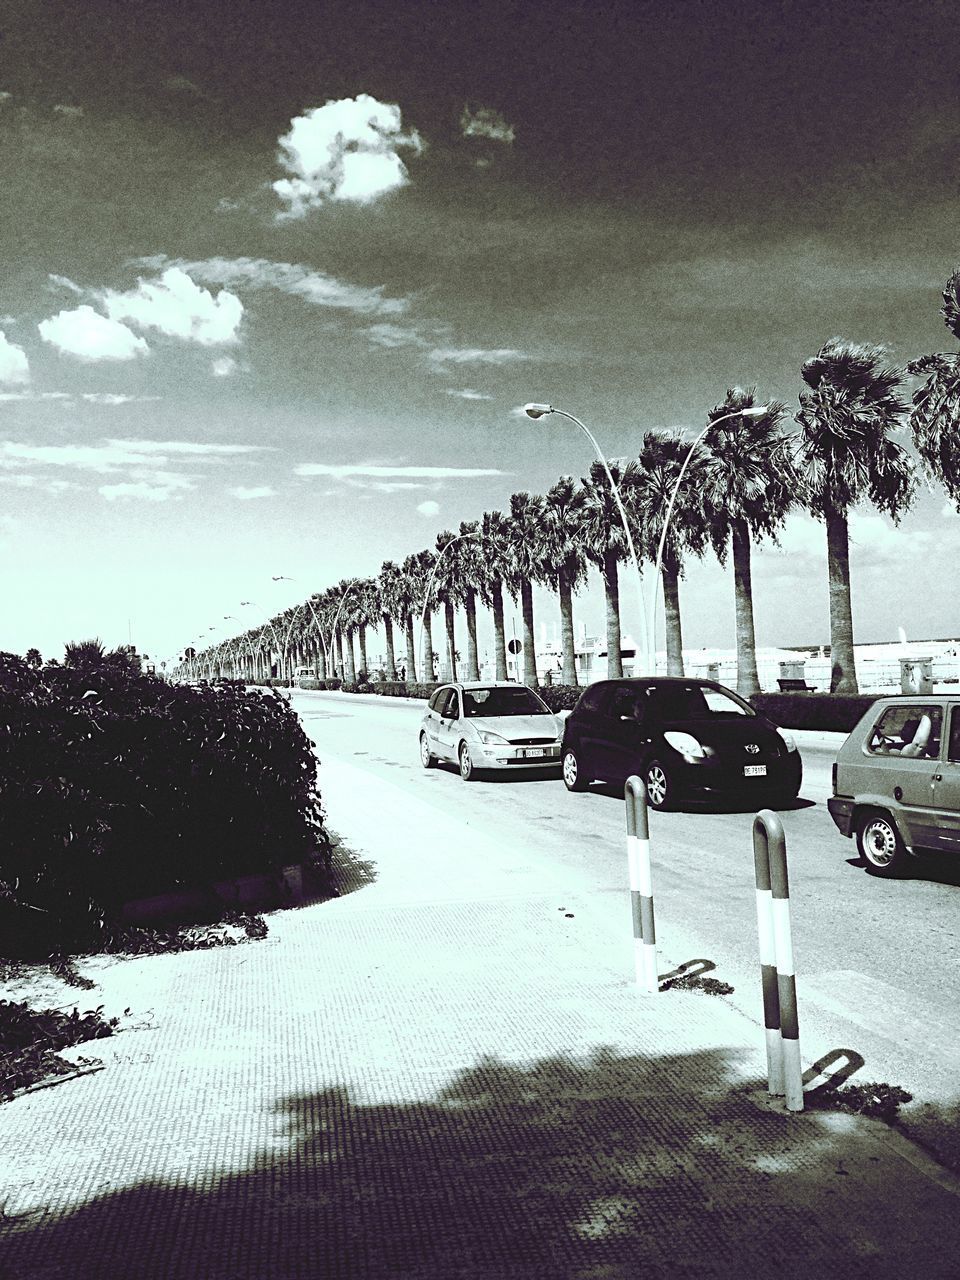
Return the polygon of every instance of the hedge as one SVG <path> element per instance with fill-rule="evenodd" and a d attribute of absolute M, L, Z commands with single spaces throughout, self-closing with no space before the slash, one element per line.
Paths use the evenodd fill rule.
<path fill-rule="evenodd" d="M 749 696 L 750 704 L 783 728 L 808 729 L 849 733 L 867 710 L 882 695 L 845 695 L 811 692 L 761 692 Z"/>
<path fill-rule="evenodd" d="M 172 685 L 154 676 L 102 668 L 45 667 L 36 671 L 15 655 L 0 654 L 0 899 L 65 920 L 115 920 L 124 901 L 249 875 L 278 874 L 284 865 L 303 861 L 324 867 L 330 850 L 317 789 L 317 760 L 299 719 L 285 698 L 239 685 L 200 686 Z"/>

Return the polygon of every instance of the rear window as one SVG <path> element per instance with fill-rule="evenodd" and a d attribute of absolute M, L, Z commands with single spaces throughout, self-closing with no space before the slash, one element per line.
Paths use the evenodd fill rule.
<path fill-rule="evenodd" d="M 464 714 L 466 718 L 483 716 L 487 717 L 549 714 L 549 710 L 533 691 L 523 686 L 517 687 L 497 687 L 463 690 Z"/>

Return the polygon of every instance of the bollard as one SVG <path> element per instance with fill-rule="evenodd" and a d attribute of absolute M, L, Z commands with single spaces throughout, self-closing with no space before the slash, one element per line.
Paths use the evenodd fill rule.
<path fill-rule="evenodd" d="M 650 853 L 647 797 L 645 785 L 639 777 L 633 775 L 627 779 L 625 791 L 627 834 L 627 849 L 632 912 L 636 981 L 649 993 L 657 993 L 659 989 Z"/>
<path fill-rule="evenodd" d="M 773 1095 L 784 1095 L 788 1110 L 803 1110 L 803 1091 L 799 1041 L 798 1013 L 789 907 L 789 892 L 784 831 L 778 815 L 766 809 L 757 813 L 753 826 L 757 913 L 768 1073 L 768 1092 Z"/>

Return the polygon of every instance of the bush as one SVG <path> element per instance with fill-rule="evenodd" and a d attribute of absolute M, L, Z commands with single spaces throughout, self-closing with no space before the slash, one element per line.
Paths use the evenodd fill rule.
<path fill-rule="evenodd" d="M 103 1019 L 101 1007 L 81 1015 L 76 1007 L 68 1014 L 55 1010 L 35 1011 L 25 1003 L 0 1000 L 0 1099 L 9 1100 L 18 1090 L 27 1089 L 50 1076 L 71 1074 L 77 1071 L 76 1065 L 60 1056 L 59 1051 L 67 1047 L 112 1035 L 118 1023 L 118 1018 Z"/>
<path fill-rule="evenodd" d="M 316 783 L 317 761 L 297 716 L 284 698 L 236 685 L 189 687 L 131 671 L 47 666 L 37 672 L 15 655 L 0 654 L 0 720 L 8 729 L 0 740 L 0 892 L 10 905 L 42 910 L 69 935 L 83 923 L 113 921 L 124 901 L 250 874 L 279 874 L 281 866 L 299 861 L 324 862 L 329 848 Z"/>
<path fill-rule="evenodd" d="M 540 697 L 554 713 L 564 710 L 572 710 L 584 690 L 579 686 L 558 684 L 542 685 L 537 690 Z"/>
<path fill-rule="evenodd" d="M 808 729 L 848 733 L 880 695 L 842 695 L 816 692 L 762 693 L 750 695 L 749 702 L 759 711 L 783 728 Z"/>

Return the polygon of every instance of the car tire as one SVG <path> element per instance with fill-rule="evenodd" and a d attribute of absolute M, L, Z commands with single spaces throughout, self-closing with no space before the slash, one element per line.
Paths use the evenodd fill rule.
<path fill-rule="evenodd" d="M 479 772 L 474 765 L 470 753 L 467 743 L 461 743 L 458 752 L 458 758 L 460 775 L 464 782 L 476 781 L 479 776 Z"/>
<path fill-rule="evenodd" d="M 881 810 L 869 810 L 858 817 L 856 828 L 856 842 L 858 850 L 869 874 L 883 878 L 894 878 L 902 874 L 909 856 L 895 823 L 888 813 Z"/>
<path fill-rule="evenodd" d="M 567 747 L 563 752 L 561 768 L 563 781 L 567 790 L 573 792 L 584 792 L 589 785 L 590 780 L 583 772 L 581 760 L 573 748 Z"/>
<path fill-rule="evenodd" d="M 664 811 L 673 807 L 673 784 L 668 770 L 659 760 L 653 759 L 647 765 L 644 771 L 644 780 L 646 788 L 648 802 L 651 808 L 660 811 Z"/>
<path fill-rule="evenodd" d="M 421 732 L 419 743 L 420 758 L 421 764 L 424 769 L 430 769 L 436 766 L 437 759 L 430 751 L 426 734 Z"/>

